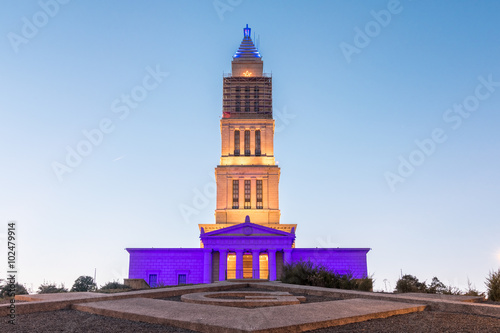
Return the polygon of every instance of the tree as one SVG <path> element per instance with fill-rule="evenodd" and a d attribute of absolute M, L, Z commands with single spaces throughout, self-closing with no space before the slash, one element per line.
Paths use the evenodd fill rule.
<path fill-rule="evenodd" d="M 425 292 L 427 291 L 427 287 L 425 283 L 426 282 L 419 282 L 419 280 L 414 276 L 408 274 L 401 277 L 397 282 L 396 287 L 396 291 L 401 293 L 414 292 Z"/>
<path fill-rule="evenodd" d="M 94 282 L 93 278 L 89 276 L 80 276 L 75 282 L 72 287 L 70 292 L 82 292 L 93 291 L 96 289 L 96 285 Z"/>
<path fill-rule="evenodd" d="M 0 290 L 0 297 L 5 298 L 10 297 L 10 295 L 15 295 L 28 294 L 27 290 L 26 289 L 22 284 L 16 283 L 15 284 L 14 290 L 11 289 L 11 284 L 7 284 L 3 286 Z"/>
<path fill-rule="evenodd" d="M 44 284 L 40 285 L 37 292 L 38 294 L 55 293 L 59 293 L 68 292 L 68 291 L 62 284 L 60 288 L 59 288 L 54 284 Z"/>
<path fill-rule="evenodd" d="M 447 292 L 448 290 L 447 286 L 443 283 L 436 277 L 433 277 L 432 281 L 427 290 L 428 293 L 439 294 L 443 294 Z"/>
<path fill-rule="evenodd" d="M 488 295 L 488 300 L 493 301 L 500 301 L 500 268 L 498 271 L 494 272 L 490 272 L 486 282 L 487 289 Z"/>

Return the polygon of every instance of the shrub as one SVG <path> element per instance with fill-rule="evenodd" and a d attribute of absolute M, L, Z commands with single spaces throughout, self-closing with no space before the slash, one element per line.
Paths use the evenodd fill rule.
<path fill-rule="evenodd" d="M 486 282 L 488 296 L 488 300 L 495 301 L 500 301 L 500 268 L 498 271 L 494 272 L 494 271 L 490 272 Z"/>
<path fill-rule="evenodd" d="M 372 291 L 373 289 L 373 278 L 371 277 L 365 277 L 365 278 L 357 280 L 357 285 L 356 289 L 360 291 Z"/>
<path fill-rule="evenodd" d="M 1 289 L 0 290 L 0 297 L 5 298 L 9 298 L 12 292 L 11 287 L 11 285 L 7 283 L 8 284 L 3 285 Z M 15 289 L 14 287 L 15 295 L 28 294 L 28 293 L 25 287 L 22 285 L 18 283 L 15 283 Z"/>
<path fill-rule="evenodd" d="M 371 278 L 358 279 L 354 279 L 352 273 L 342 274 L 333 271 L 322 265 L 315 265 L 310 261 L 300 261 L 298 262 L 284 265 L 281 280 L 284 283 L 315 286 L 322 287 L 344 289 L 369 291 L 372 290 L 373 282 Z"/>
<path fill-rule="evenodd" d="M 447 286 L 445 290 L 444 289 L 443 294 L 448 295 L 462 295 L 462 291 L 457 287 L 449 286 Z"/>
<path fill-rule="evenodd" d="M 284 265 L 283 268 L 281 280 L 284 283 L 296 284 L 301 285 L 311 285 L 311 279 L 315 279 L 309 277 L 315 276 L 316 271 L 313 267 L 313 263 L 309 261 L 305 262 L 306 261 L 300 261 L 298 262 Z"/>
<path fill-rule="evenodd" d="M 103 290 L 112 290 L 127 289 L 131 289 L 129 286 L 122 284 L 117 281 L 112 281 L 114 282 L 109 282 L 102 286 L 101 287 L 100 289 Z"/>
<path fill-rule="evenodd" d="M 409 275 L 408 274 L 403 276 L 397 281 L 396 288 L 396 292 L 402 293 L 415 292 L 425 292 L 427 291 L 427 287 L 425 283 L 426 282 L 419 282 L 419 281 L 415 276 Z"/>
<path fill-rule="evenodd" d="M 96 289 L 96 285 L 94 282 L 93 278 L 89 276 L 80 276 L 75 282 L 72 287 L 71 290 L 73 292 L 82 292 L 93 291 Z"/>
<path fill-rule="evenodd" d="M 484 292 L 479 292 L 475 287 L 475 285 L 473 288 L 472 284 L 469 279 L 467 279 L 467 283 L 468 285 L 467 289 L 463 295 L 466 296 L 480 296 L 484 297 L 485 296 Z"/>
<path fill-rule="evenodd" d="M 55 293 L 61 293 L 68 292 L 68 291 L 62 284 L 60 288 L 59 288 L 54 284 L 44 284 L 40 285 L 37 292 L 38 294 Z"/>

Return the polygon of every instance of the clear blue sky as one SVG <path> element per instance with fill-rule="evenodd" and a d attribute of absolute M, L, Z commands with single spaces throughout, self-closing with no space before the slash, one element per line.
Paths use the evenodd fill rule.
<path fill-rule="evenodd" d="M 488 271 L 500 267 L 500 82 L 500 3 L 489 1 L 400 1 L 398 6 L 387 1 L 216 1 L 182 1 L 70 1 L 56 8 L 50 0 L 16 2 L 3 0 L 0 21 L 0 223 L 1 258 L 0 275 L 6 275 L 5 235 L 9 219 L 18 221 L 20 281 L 35 289 L 44 281 L 71 285 L 78 276 L 97 274 L 98 285 L 128 276 L 128 247 L 199 247 L 197 223 L 214 223 L 213 173 L 221 155 L 219 125 L 222 97 L 222 73 L 230 71 L 230 59 L 242 40 L 242 28 L 248 23 L 258 38 L 266 72 L 272 72 L 276 124 L 275 153 L 281 169 L 280 196 L 282 223 L 298 223 L 297 247 L 370 247 L 367 267 L 376 280 L 375 289 L 393 288 L 401 271 L 429 281 L 435 276 L 445 283 L 464 288 L 468 278 L 482 291 Z M 89 153 L 58 179 L 53 168 L 54 162 L 64 164 L 69 148 Z M 99 128 L 102 122 L 109 133 L 94 137 L 96 145 L 85 146 L 83 132 Z M 145 90 L 142 83 L 149 71 L 169 72 L 146 82 L 150 90 Z M 121 96 L 133 93 L 141 101 L 127 105 Z M 188 206 L 191 216 L 181 214 Z"/>

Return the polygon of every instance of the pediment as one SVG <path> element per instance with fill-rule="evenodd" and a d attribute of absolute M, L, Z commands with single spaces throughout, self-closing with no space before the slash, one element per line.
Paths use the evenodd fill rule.
<path fill-rule="evenodd" d="M 246 222 L 221 229 L 205 233 L 202 231 L 200 236 L 205 237 L 222 237 L 226 236 L 230 237 L 239 236 L 257 236 L 261 237 L 263 236 L 286 237 L 295 236 L 294 234 L 278 230 L 264 226 L 252 223 Z"/>

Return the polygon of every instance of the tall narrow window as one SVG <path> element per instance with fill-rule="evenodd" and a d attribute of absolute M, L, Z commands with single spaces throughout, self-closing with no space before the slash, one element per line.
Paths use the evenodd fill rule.
<path fill-rule="evenodd" d="M 149 285 L 151 288 L 155 288 L 157 285 L 157 274 L 149 274 Z"/>
<path fill-rule="evenodd" d="M 245 156 L 250 156 L 250 131 L 248 130 L 246 130 L 244 134 L 245 135 L 244 139 L 245 151 Z"/>
<path fill-rule="evenodd" d="M 234 133 L 234 154 L 235 156 L 239 156 L 240 154 L 240 131 L 238 130 L 237 129 Z"/>
<path fill-rule="evenodd" d="M 261 154 L 261 132 L 262 131 L 259 130 L 255 131 L 255 154 L 256 156 L 260 156 Z"/>
<path fill-rule="evenodd" d="M 232 208 L 234 209 L 238 209 L 239 207 L 239 180 L 233 180 L 233 199 Z"/>
<path fill-rule="evenodd" d="M 263 209 L 263 193 L 262 184 L 262 180 L 257 180 L 256 183 L 256 200 L 257 198 L 256 207 L 258 209 Z"/>
<path fill-rule="evenodd" d="M 251 207 L 251 181 L 249 180 L 245 180 L 244 187 L 245 195 L 244 200 L 245 198 L 244 204 L 244 208 L 246 209 L 250 209 Z"/>
<path fill-rule="evenodd" d="M 178 274 L 178 285 L 185 285 L 187 282 L 186 274 Z"/>

